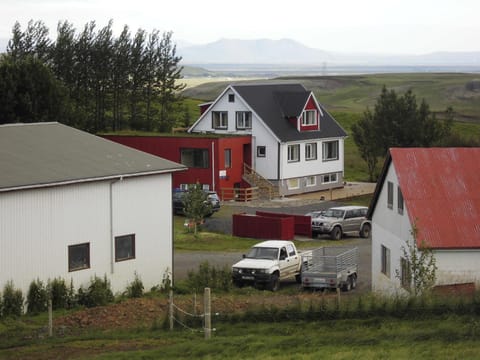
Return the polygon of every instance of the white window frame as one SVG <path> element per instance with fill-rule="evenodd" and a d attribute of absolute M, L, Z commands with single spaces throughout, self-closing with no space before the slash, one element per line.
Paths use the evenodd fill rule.
<path fill-rule="evenodd" d="M 300 187 L 300 182 L 298 178 L 295 178 L 291 179 L 286 179 L 287 187 L 289 190 L 299 189 Z"/>
<path fill-rule="evenodd" d="M 226 111 L 212 111 L 212 128 L 215 129 L 227 129 L 228 127 L 228 112 Z"/>
<path fill-rule="evenodd" d="M 261 157 L 262 158 L 266 157 L 266 146 L 257 146 L 257 157 Z"/>
<path fill-rule="evenodd" d="M 300 161 L 300 144 L 295 144 L 291 145 L 288 145 L 287 150 L 287 160 L 289 163 L 298 162 Z"/>
<path fill-rule="evenodd" d="M 334 173 L 330 174 L 322 175 L 322 184 L 326 184 L 335 183 L 338 181 L 337 173 Z"/>
<path fill-rule="evenodd" d="M 307 161 L 316 160 L 317 158 L 317 143 L 306 143 L 305 146 L 305 160 Z"/>
<path fill-rule="evenodd" d="M 316 186 L 316 182 L 317 178 L 316 176 L 310 176 L 306 177 L 306 187 L 309 187 Z"/>
<path fill-rule="evenodd" d="M 302 116 L 302 126 L 310 126 L 317 125 L 317 110 L 304 110 Z"/>
<path fill-rule="evenodd" d="M 397 205 L 398 213 L 401 215 L 403 215 L 404 211 L 404 202 L 403 195 L 399 186 L 397 188 Z"/>
<path fill-rule="evenodd" d="M 326 141 L 322 143 L 322 160 L 325 161 L 334 161 L 339 159 L 339 140 L 334 140 L 330 141 Z M 331 147 L 333 144 L 334 148 L 330 149 L 330 145 Z M 332 155 L 330 152 L 334 153 L 332 157 Z M 330 151 L 333 150 L 334 149 L 334 151 Z"/>
<path fill-rule="evenodd" d="M 237 111 L 236 114 L 236 128 L 239 129 L 251 129 L 252 127 L 252 112 L 248 111 Z"/>

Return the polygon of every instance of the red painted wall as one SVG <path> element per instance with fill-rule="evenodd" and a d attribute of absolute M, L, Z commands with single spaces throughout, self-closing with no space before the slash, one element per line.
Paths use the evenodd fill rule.
<path fill-rule="evenodd" d="M 244 214 L 232 214 L 232 234 L 235 236 L 262 239 L 269 239 L 290 240 L 294 240 L 294 221 L 293 217 L 272 217 Z"/>
<path fill-rule="evenodd" d="M 198 182 L 202 184 L 209 184 L 210 188 L 220 193 L 220 188 L 233 188 L 235 184 L 242 182 L 243 167 L 243 163 L 251 164 L 251 136 L 236 136 L 220 138 L 216 137 L 192 136 L 178 136 L 174 137 L 166 136 L 134 136 L 112 135 L 104 135 L 103 137 L 121 144 L 179 163 L 181 163 L 180 149 L 187 148 L 207 149 L 209 154 L 209 168 L 190 168 L 186 171 L 176 172 L 173 173 L 173 187 L 180 187 L 180 184 L 189 184 Z M 231 149 L 231 168 L 225 169 L 225 149 Z M 225 170 L 227 176 L 220 178 L 220 170 Z"/>

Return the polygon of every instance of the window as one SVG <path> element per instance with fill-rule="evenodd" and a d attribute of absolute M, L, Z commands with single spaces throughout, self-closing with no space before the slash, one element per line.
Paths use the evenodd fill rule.
<path fill-rule="evenodd" d="M 257 146 L 257 157 L 266 157 L 266 147 L 264 146 Z"/>
<path fill-rule="evenodd" d="M 115 237 L 115 261 L 117 262 L 131 259 L 135 259 L 135 234 L 126 235 Z"/>
<path fill-rule="evenodd" d="M 410 271 L 411 271 L 410 267 L 410 263 L 406 259 L 402 257 L 400 260 L 400 276 L 401 286 L 408 290 L 409 288 L 410 290 L 410 282 L 411 276 Z"/>
<path fill-rule="evenodd" d="M 298 144 L 294 144 L 296 145 L 288 145 L 288 162 L 296 162 L 300 161 L 300 145 Z"/>
<path fill-rule="evenodd" d="M 289 190 L 292 189 L 299 189 L 299 179 L 288 179 L 287 182 L 287 187 Z"/>
<path fill-rule="evenodd" d="M 337 174 L 335 173 L 332 174 L 322 175 L 322 184 L 336 183 L 337 181 Z"/>
<path fill-rule="evenodd" d="M 387 187 L 387 206 L 389 209 L 393 209 L 393 183 L 389 181 L 388 180 Z"/>
<path fill-rule="evenodd" d="M 233 94 L 228 94 L 228 102 L 229 102 L 233 103 L 235 100 L 235 95 Z"/>
<path fill-rule="evenodd" d="M 339 156 L 338 152 L 339 148 L 339 142 L 337 139 L 336 141 L 332 141 L 324 142 L 323 145 L 323 161 L 325 161 L 338 160 Z"/>
<path fill-rule="evenodd" d="M 308 187 L 317 185 L 316 184 L 316 177 L 314 176 L 308 176 L 306 179 L 306 186 Z"/>
<path fill-rule="evenodd" d="M 224 167 L 227 168 L 231 168 L 231 149 L 224 149 Z"/>
<path fill-rule="evenodd" d="M 287 251 L 289 256 L 295 256 L 296 254 L 295 247 L 294 249 L 293 245 L 289 244 L 290 245 L 286 245 Z"/>
<path fill-rule="evenodd" d="M 212 128 L 217 129 L 227 129 L 228 127 L 228 112 L 224 111 L 212 111 Z"/>
<path fill-rule="evenodd" d="M 302 121 L 302 125 L 305 126 L 316 125 L 317 121 L 317 111 L 315 110 L 306 110 L 303 112 Z"/>
<path fill-rule="evenodd" d="M 308 160 L 316 160 L 317 158 L 317 144 L 315 143 L 309 143 L 305 144 L 305 159 Z"/>
<path fill-rule="evenodd" d="M 381 272 L 387 276 L 388 277 L 390 277 L 390 250 L 386 247 L 382 245 L 381 246 Z"/>
<path fill-rule="evenodd" d="M 398 212 L 399 214 L 403 214 L 404 206 L 403 196 L 401 191 L 400 187 L 397 187 L 397 194 Z"/>
<path fill-rule="evenodd" d="M 251 129 L 252 127 L 252 113 L 248 111 L 237 111 L 236 114 L 236 128 L 239 129 Z"/>
<path fill-rule="evenodd" d="M 180 149 L 181 153 L 181 163 L 187 167 L 196 168 L 209 168 L 209 163 L 208 159 L 209 155 L 208 149 L 192 149 L 184 148 Z"/>
<path fill-rule="evenodd" d="M 79 270 L 86 269 L 90 268 L 90 245 L 91 244 L 87 243 L 80 244 L 68 246 L 68 260 L 69 272 Z"/>

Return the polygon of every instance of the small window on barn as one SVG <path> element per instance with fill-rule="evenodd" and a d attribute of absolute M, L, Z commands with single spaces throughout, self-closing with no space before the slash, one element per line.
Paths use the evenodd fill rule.
<path fill-rule="evenodd" d="M 388 277 L 390 277 L 390 249 L 382 245 L 381 246 L 381 272 L 387 276 Z"/>
<path fill-rule="evenodd" d="M 90 268 L 90 245 L 91 244 L 87 243 L 80 244 L 68 246 L 68 267 L 69 265 L 68 272 L 75 271 Z"/>
<path fill-rule="evenodd" d="M 181 164 L 182 164 L 190 168 L 209 168 L 209 153 L 207 149 L 184 148 L 180 149 L 181 155 Z"/>
<path fill-rule="evenodd" d="M 257 146 L 257 157 L 266 157 L 266 147 L 264 146 Z"/>
<path fill-rule="evenodd" d="M 231 103 L 235 102 L 235 95 L 233 94 L 229 94 L 228 97 L 228 102 L 232 102 Z"/>
<path fill-rule="evenodd" d="M 403 195 L 401 191 L 400 187 L 398 187 L 397 192 L 398 211 L 399 214 L 403 215 L 404 209 L 404 204 Z"/>
<path fill-rule="evenodd" d="M 126 260 L 135 259 L 135 234 L 128 234 L 130 235 L 119 236 L 115 237 L 115 261 L 117 262 Z"/>
<path fill-rule="evenodd" d="M 389 209 L 393 209 L 393 183 L 389 181 L 388 180 L 387 187 L 387 206 Z"/>
<path fill-rule="evenodd" d="M 224 166 L 227 170 L 227 168 L 231 168 L 231 149 L 224 149 Z"/>

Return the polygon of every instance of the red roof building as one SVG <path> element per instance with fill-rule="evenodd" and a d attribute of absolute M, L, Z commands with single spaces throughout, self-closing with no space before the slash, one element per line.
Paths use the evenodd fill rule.
<path fill-rule="evenodd" d="M 450 284 L 462 282 L 479 282 L 480 276 L 480 217 L 480 148 L 391 148 L 387 157 L 369 209 L 369 216 L 372 220 L 372 287 L 384 289 L 387 277 L 393 283 L 401 281 L 395 276 L 400 270 L 402 250 L 412 236 L 411 231 L 415 228 L 417 232 L 417 246 L 424 244 L 433 249 L 438 268 L 437 284 Z"/>

